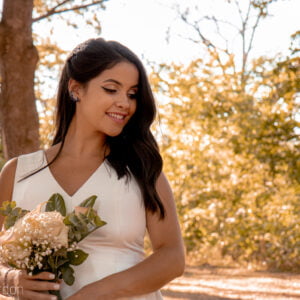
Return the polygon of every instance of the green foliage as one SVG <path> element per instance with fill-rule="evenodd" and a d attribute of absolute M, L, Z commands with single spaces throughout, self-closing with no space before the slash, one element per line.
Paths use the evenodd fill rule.
<path fill-rule="evenodd" d="M 56 193 L 57 194 L 53 194 L 47 202 L 46 206 L 45 211 L 59 211 L 62 216 L 66 216 L 66 210 L 65 203 L 63 198 L 60 194 Z"/>
<path fill-rule="evenodd" d="M 61 268 L 62 276 L 63 280 L 69 285 L 72 285 L 73 284 L 75 280 L 74 273 L 74 269 L 72 267 L 68 266 L 65 266 Z"/>
<path fill-rule="evenodd" d="M 80 212 L 82 211 L 76 212 L 76 208 L 72 213 L 68 214 L 64 220 L 65 224 L 70 227 L 69 230 L 69 240 L 76 240 L 74 241 L 79 242 L 82 240 L 88 235 L 94 231 L 98 228 L 104 226 L 106 223 L 98 216 L 96 211 L 93 208 L 97 196 L 91 196 L 82 202 L 78 207 L 86 208 L 84 213 Z"/>
<path fill-rule="evenodd" d="M 48 271 L 54 273 L 56 277 L 55 280 L 62 278 L 68 285 L 72 285 L 74 282 L 74 271 L 71 265 L 79 265 L 87 259 L 88 254 L 81 250 L 73 248 L 75 244 L 83 239 L 97 229 L 106 224 L 103 220 L 101 220 L 97 213 L 93 208 L 97 197 L 93 196 L 89 197 L 81 203 L 79 207 L 75 207 L 73 212 L 66 214 L 66 209 L 64 200 L 61 195 L 56 193 L 52 195 L 46 203 L 45 212 L 58 211 L 61 215 L 65 217 L 63 221 L 66 226 L 68 226 L 68 248 L 64 247 L 57 249 L 50 249 L 51 253 L 42 257 L 42 269 L 37 265 L 33 270 L 29 269 L 34 275 L 42 271 Z M 13 226 L 17 220 L 23 217 L 28 211 L 16 206 L 16 202 L 12 201 L 5 201 L 0 209 L 0 214 L 5 216 L 4 224 L 6 230 Z M 44 244 L 37 245 L 33 243 L 31 244 L 32 250 L 28 261 L 35 261 L 36 257 L 36 253 L 41 253 L 45 251 Z M 61 298 L 59 292 L 50 292 L 56 295 L 60 300 Z M 37 210 L 41 208 L 41 204 L 37 209 Z"/>
<path fill-rule="evenodd" d="M 83 263 L 86 259 L 88 256 L 88 254 L 83 251 L 79 249 L 77 249 L 73 251 L 67 253 L 68 259 L 72 265 L 79 265 Z"/>
<path fill-rule="evenodd" d="M 95 203 L 97 196 L 94 195 L 89 197 L 78 205 L 81 207 L 93 207 Z"/>
<path fill-rule="evenodd" d="M 25 214 L 29 212 L 28 210 L 25 210 L 19 207 L 16 207 L 16 202 L 14 201 L 4 201 L 2 205 L 2 207 L 0 207 L 0 214 L 4 216 L 5 216 L 4 221 L 4 226 L 5 230 L 7 230 L 15 224 L 18 219 L 22 218 Z"/>

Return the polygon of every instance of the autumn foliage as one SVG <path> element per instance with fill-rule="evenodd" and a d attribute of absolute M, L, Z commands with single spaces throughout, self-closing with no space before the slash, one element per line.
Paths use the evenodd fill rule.
<path fill-rule="evenodd" d="M 225 43 L 219 45 L 203 31 L 201 24 L 192 20 L 187 8 L 179 17 L 196 33 L 192 40 L 205 48 L 204 55 L 185 65 L 175 64 L 154 64 L 150 78 L 159 106 L 159 119 L 153 128 L 156 134 L 164 160 L 164 170 L 173 188 L 187 251 L 188 257 L 199 264 L 227 264 L 252 265 L 265 268 L 300 271 L 300 140 L 300 66 L 299 31 L 292 36 L 289 56 L 263 57 L 250 58 L 254 37 L 261 20 L 268 17 L 268 7 L 275 0 L 249 0 L 245 14 L 239 6 L 240 1 L 223 1 L 231 5 L 236 5 L 241 18 L 241 27 L 238 31 L 242 46 L 240 54 L 227 47 Z M 35 99 L 31 99 L 31 108 L 36 102 L 39 114 L 39 128 L 41 148 L 49 145 L 53 136 L 53 113 L 55 105 L 55 93 L 44 92 L 54 90 L 65 52 L 48 37 L 43 37 L 33 34 L 34 48 L 39 52 L 39 60 L 35 74 Z M 89 5 L 103 10 L 106 0 L 59 1 L 35 0 L 33 11 L 33 23 L 49 20 L 50 16 L 64 20 L 76 29 L 76 25 L 68 15 L 69 10 L 77 16 L 89 13 L 87 25 L 94 27 L 99 32 L 101 28 L 96 12 L 88 9 Z M 8 101 L 3 90 L 0 99 L 1 115 L 8 117 L 8 112 L 15 109 L 13 98 Z M 11 53 L 4 52 L 4 40 L 0 38 L 0 64 L 4 66 L 4 58 Z M 4 126 L 2 117 L 2 132 L 5 127 L 12 137 L 18 129 L 8 123 Z M 214 17 L 206 17 L 206 21 L 212 21 L 218 29 L 225 25 Z M 10 114 L 16 118 L 26 110 L 26 106 Z M 9 7 L 13 2 L 23 5 L 21 0 L 4 0 Z M 7 25 L 3 20 L 0 28 L 1 34 Z M 11 154 L 24 150 L 21 144 Z M 6 146 L 2 135 L 1 152 Z M 1 154 L 0 165 L 6 161 Z M 33 85 L 26 88 L 33 91 Z M 22 120 L 25 125 L 30 121 Z M 21 96 L 24 89 L 18 91 Z M 10 70 L 15 71 L 10 64 Z"/>
<path fill-rule="evenodd" d="M 215 63 L 215 57 L 211 56 L 207 62 L 200 59 L 191 62 L 188 66 L 174 65 L 161 65 L 155 68 L 152 74 L 152 82 L 158 97 L 168 96 L 169 101 L 161 101 L 160 114 L 160 124 L 155 128 L 161 141 L 161 148 L 165 163 L 165 171 L 171 180 L 179 210 L 183 232 L 188 254 L 199 263 L 221 264 L 228 263 L 250 264 L 261 267 L 290 270 L 300 270 L 300 214 L 299 205 L 300 177 L 299 111 L 300 73 L 300 57 L 270 59 L 263 57 L 257 59 L 252 62 L 244 92 L 239 84 L 240 74 L 232 74 L 234 61 L 233 56 L 228 60 L 223 71 Z"/>

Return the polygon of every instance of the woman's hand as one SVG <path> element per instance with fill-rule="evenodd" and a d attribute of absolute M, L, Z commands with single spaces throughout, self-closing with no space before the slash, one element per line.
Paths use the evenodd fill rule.
<path fill-rule="evenodd" d="M 6 290 L 2 291 L 3 295 L 5 293 L 10 296 L 16 297 L 17 299 L 24 300 L 28 299 L 29 300 L 35 299 L 36 300 L 56 300 L 57 298 L 56 296 L 45 293 L 49 290 L 60 290 L 60 284 L 55 282 L 49 282 L 54 279 L 54 274 L 47 272 L 42 272 L 36 275 L 29 276 L 27 272 L 18 270 L 11 270 L 7 275 L 7 280 L 8 286 L 2 288 Z"/>

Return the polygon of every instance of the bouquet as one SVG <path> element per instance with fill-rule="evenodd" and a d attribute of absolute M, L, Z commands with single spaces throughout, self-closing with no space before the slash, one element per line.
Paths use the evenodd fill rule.
<path fill-rule="evenodd" d="M 96 200 L 97 196 L 92 196 L 83 201 L 79 206 L 75 207 L 71 213 L 67 214 L 64 199 L 60 194 L 53 194 L 48 201 L 39 204 L 37 208 L 32 211 L 25 210 L 16 206 L 15 201 L 5 201 L 0 209 L 0 214 L 5 215 L 4 224 L 4 229 L 0 234 L 0 262 L 15 268 L 25 270 L 32 275 L 45 271 L 54 273 L 55 277 L 54 282 L 61 278 L 67 285 L 72 285 L 75 279 L 74 274 L 74 270 L 70 265 L 79 265 L 85 261 L 88 255 L 76 245 L 87 236 L 98 228 L 106 224 L 97 214 L 93 207 Z M 56 295 L 58 299 L 62 299 L 59 291 L 49 291 L 50 294 Z M 46 205 L 44 213 L 41 210 L 43 205 Z"/>

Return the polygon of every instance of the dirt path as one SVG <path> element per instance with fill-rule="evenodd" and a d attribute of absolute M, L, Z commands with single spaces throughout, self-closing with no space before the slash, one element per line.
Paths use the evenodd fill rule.
<path fill-rule="evenodd" d="M 274 299 L 279 300 L 294 299 L 300 300 L 300 275 L 285 273 L 257 272 L 239 269 L 221 268 L 213 268 L 187 267 L 184 276 L 173 281 L 163 289 L 164 300 L 189 299 L 225 300 L 228 299 L 253 299 L 257 300 L 264 299 Z"/>

